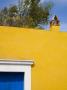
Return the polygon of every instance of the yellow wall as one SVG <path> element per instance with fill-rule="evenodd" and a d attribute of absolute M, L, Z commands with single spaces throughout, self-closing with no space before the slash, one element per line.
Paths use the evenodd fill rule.
<path fill-rule="evenodd" d="M 5 58 L 12 59 L 33 59 L 35 61 L 35 65 L 32 68 L 32 90 L 67 90 L 67 33 L 63 32 L 53 32 L 41 30 L 25 29 L 20 28 L 0 27 L 0 58 L 7 59 Z"/>
<path fill-rule="evenodd" d="M 50 31 L 56 32 L 60 31 L 60 26 L 54 26 L 56 25 L 50 27 Z"/>

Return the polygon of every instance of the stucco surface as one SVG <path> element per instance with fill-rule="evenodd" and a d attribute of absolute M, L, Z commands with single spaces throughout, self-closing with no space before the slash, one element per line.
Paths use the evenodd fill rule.
<path fill-rule="evenodd" d="M 29 29 L 8 27 L 0 27 L 0 59 L 16 59 L 25 60 L 30 59 L 34 60 L 35 63 L 33 67 L 32 68 L 32 90 L 67 90 L 67 33 L 65 32 L 56 32 L 41 30 Z"/>

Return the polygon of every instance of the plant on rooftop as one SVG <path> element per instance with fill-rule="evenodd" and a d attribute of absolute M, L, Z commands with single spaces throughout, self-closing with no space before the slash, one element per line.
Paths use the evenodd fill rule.
<path fill-rule="evenodd" d="M 14 5 L 9 7 L 4 7 L 4 8 L 0 10 L 0 25 L 14 26 L 21 27 L 36 27 L 39 25 L 37 24 L 42 24 L 42 23 L 46 24 L 47 23 L 48 25 L 49 17 L 51 12 L 50 12 L 53 6 L 53 3 L 52 2 L 44 3 L 44 4 L 40 2 L 42 1 L 38 0 L 19 0 L 19 1 L 18 5 Z"/>

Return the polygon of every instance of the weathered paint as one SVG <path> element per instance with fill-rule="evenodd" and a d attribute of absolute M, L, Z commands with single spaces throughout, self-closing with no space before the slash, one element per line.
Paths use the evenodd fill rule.
<path fill-rule="evenodd" d="M 27 29 L 7 27 L 0 27 L 0 58 L 5 59 L 23 59 L 27 60 L 31 59 L 35 61 L 35 64 L 32 68 L 32 90 L 67 90 L 67 33 L 65 32 L 56 32 L 41 30 Z"/>

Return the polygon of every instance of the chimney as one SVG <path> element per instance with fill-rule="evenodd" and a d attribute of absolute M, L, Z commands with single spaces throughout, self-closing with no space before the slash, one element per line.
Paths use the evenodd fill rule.
<path fill-rule="evenodd" d="M 60 31 L 60 22 L 57 16 L 55 15 L 51 21 L 50 22 L 50 31 Z"/>

